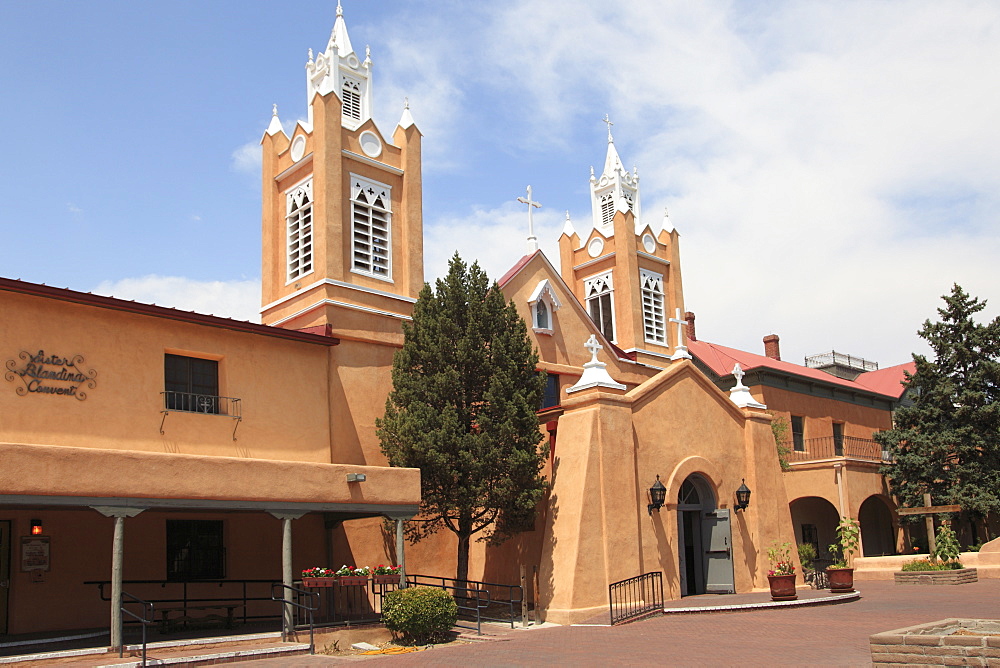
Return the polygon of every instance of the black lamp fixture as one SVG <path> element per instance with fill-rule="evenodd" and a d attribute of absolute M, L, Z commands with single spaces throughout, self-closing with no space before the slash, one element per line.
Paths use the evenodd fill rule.
<path fill-rule="evenodd" d="M 742 483 L 735 493 L 736 499 L 735 510 L 744 510 L 748 507 L 751 494 L 751 490 L 745 485 L 745 479 L 743 479 Z"/>
<path fill-rule="evenodd" d="M 43 532 L 43 525 L 41 519 L 31 519 L 31 535 L 41 535 Z"/>
<path fill-rule="evenodd" d="M 648 506 L 648 511 L 651 516 L 654 509 L 658 510 L 664 505 L 666 494 L 666 488 L 660 481 L 659 475 L 657 475 L 655 482 L 649 490 L 651 502 Z"/>

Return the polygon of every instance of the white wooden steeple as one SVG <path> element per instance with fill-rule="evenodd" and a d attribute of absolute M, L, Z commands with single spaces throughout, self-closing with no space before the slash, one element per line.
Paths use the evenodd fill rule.
<path fill-rule="evenodd" d="M 603 120 L 608 126 L 608 145 L 606 159 L 601 176 L 596 176 L 592 167 L 590 179 L 594 227 L 606 237 L 614 235 L 612 220 L 616 211 L 626 211 L 631 210 L 635 217 L 636 230 L 641 229 L 640 218 L 639 179 L 637 171 L 629 172 L 624 166 L 615 147 L 611 130 L 612 123 L 607 115 Z"/>
<path fill-rule="evenodd" d="M 306 63 L 307 93 L 310 126 L 312 122 L 312 102 L 315 94 L 325 95 L 333 90 L 343 104 L 342 124 L 353 131 L 373 116 L 372 62 L 369 51 L 366 46 L 364 62 L 360 60 L 351 43 L 343 15 L 343 10 L 338 0 L 336 21 L 326 48 L 314 57 L 311 49 Z"/>

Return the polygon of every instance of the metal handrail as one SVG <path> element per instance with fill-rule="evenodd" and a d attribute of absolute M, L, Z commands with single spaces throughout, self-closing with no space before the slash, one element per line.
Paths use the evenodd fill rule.
<path fill-rule="evenodd" d="M 481 634 L 482 620 L 509 623 L 512 629 L 515 624 L 515 612 L 523 601 L 523 588 L 519 585 L 514 585 L 448 578 L 415 574 L 406 574 L 407 586 L 429 586 L 451 591 L 459 610 L 464 610 L 475 617 L 477 633 Z M 491 617 L 483 613 L 495 602 L 502 602 L 504 599 L 494 599 L 490 588 L 500 591 L 507 589 L 508 618 Z M 467 602 L 463 605 L 459 603 L 459 599 Z"/>
<path fill-rule="evenodd" d="M 312 592 L 281 583 L 273 582 L 271 589 L 271 600 L 307 611 L 309 616 L 310 644 L 310 654 L 315 654 L 314 631 L 315 626 L 313 613 L 319 609 L 319 604 L 320 598 L 318 593 Z M 295 600 L 285 598 L 283 594 L 281 598 L 275 597 L 275 588 L 285 589 L 289 590 L 293 595 L 304 596 L 313 598 L 315 605 L 311 607 Z"/>
<path fill-rule="evenodd" d="M 647 573 L 610 584 L 608 589 L 610 620 L 612 625 L 641 617 L 650 613 L 663 610 L 664 604 L 662 572 L 658 571 Z"/>
<path fill-rule="evenodd" d="M 169 586 L 181 586 L 181 598 L 173 597 L 159 598 L 149 597 L 150 602 L 158 604 L 179 604 L 186 610 L 188 606 L 204 603 L 231 602 L 241 601 L 243 609 L 242 623 L 246 624 L 248 620 L 273 619 L 273 615 L 247 615 L 247 604 L 251 602 L 271 601 L 270 596 L 248 596 L 248 585 L 261 584 L 269 586 L 274 583 L 275 579 L 248 579 L 242 580 L 213 579 L 209 580 L 124 580 L 122 585 L 156 585 L 165 590 Z M 188 586 L 217 585 L 221 590 L 224 585 L 234 585 L 240 587 L 240 593 L 234 596 L 206 597 L 194 597 L 189 595 Z M 85 581 L 83 585 L 97 585 L 101 601 L 112 601 L 105 588 L 110 585 L 111 581 Z"/>
<path fill-rule="evenodd" d="M 146 630 L 147 626 L 155 622 L 155 612 L 153 603 L 145 601 L 125 592 L 121 592 L 122 602 L 120 608 L 121 614 L 130 616 L 138 621 L 142 624 L 142 666 L 147 666 L 147 635 Z M 148 619 L 145 614 L 141 615 L 137 615 L 125 607 L 126 603 L 125 598 L 131 599 L 127 603 L 137 603 L 141 605 L 144 612 L 148 610 L 149 614 Z M 119 645 L 119 658 L 123 657 L 124 651 L 124 641 Z M 119 637 L 121 637 L 122 628 L 119 628 Z"/>
<path fill-rule="evenodd" d="M 164 401 L 164 411 L 170 411 L 204 413 L 235 417 L 241 417 L 241 402 L 240 398 L 175 391 L 161 391 Z"/>

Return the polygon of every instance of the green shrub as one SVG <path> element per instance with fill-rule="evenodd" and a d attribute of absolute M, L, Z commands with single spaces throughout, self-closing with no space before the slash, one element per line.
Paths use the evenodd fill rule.
<path fill-rule="evenodd" d="M 941 561 L 926 559 L 915 559 L 902 564 L 901 570 L 905 572 L 955 570 L 963 568 L 960 562 L 956 561 Z"/>
<path fill-rule="evenodd" d="M 443 589 L 427 587 L 412 587 L 389 592 L 383 597 L 382 608 L 382 618 L 385 625 L 395 636 L 410 644 L 420 644 L 443 639 L 457 621 L 457 605 L 451 596 Z"/>
<path fill-rule="evenodd" d="M 804 570 L 812 567 L 812 563 L 817 558 L 816 547 L 811 543 L 802 543 L 797 546 L 797 550 L 800 561 Z"/>
<path fill-rule="evenodd" d="M 936 543 L 935 556 L 939 560 L 947 562 L 956 562 L 959 560 L 961 551 L 960 545 L 954 532 L 948 522 L 943 522 L 937 531 L 935 542 Z"/>

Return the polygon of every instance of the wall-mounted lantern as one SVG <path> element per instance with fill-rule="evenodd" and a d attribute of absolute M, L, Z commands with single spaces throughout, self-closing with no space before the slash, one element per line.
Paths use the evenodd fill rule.
<path fill-rule="evenodd" d="M 43 534 L 43 525 L 41 519 L 31 519 L 31 529 L 30 531 L 31 535 L 39 535 Z"/>
<path fill-rule="evenodd" d="M 751 490 L 745 485 L 745 478 L 735 493 L 736 499 L 735 510 L 744 510 L 748 507 L 751 494 Z"/>
<path fill-rule="evenodd" d="M 659 510 L 664 504 L 667 490 L 660 480 L 659 475 L 657 475 L 655 482 L 649 490 L 651 502 L 648 506 L 648 511 L 651 516 L 654 509 Z"/>

